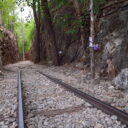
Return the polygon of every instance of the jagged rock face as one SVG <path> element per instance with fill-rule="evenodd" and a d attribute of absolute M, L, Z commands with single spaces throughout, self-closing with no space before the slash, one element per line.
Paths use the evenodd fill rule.
<path fill-rule="evenodd" d="M 0 39 L 0 49 L 1 55 L 0 55 L 2 60 L 2 64 L 5 65 L 11 63 L 16 63 L 14 62 L 18 61 L 19 57 L 18 48 L 15 36 L 13 33 L 1 26 L 0 27 L 0 36 L 1 34 Z"/>
<path fill-rule="evenodd" d="M 124 69 L 123 69 L 119 75 L 113 80 L 114 85 L 119 89 L 128 89 L 128 68 Z"/>
<path fill-rule="evenodd" d="M 101 45 L 102 49 L 102 59 L 103 61 L 106 60 L 107 57 L 111 56 L 113 59 L 113 63 L 119 67 L 120 69 L 127 68 L 128 66 L 128 1 L 124 1 L 104 9 L 102 13 L 103 17 L 99 20 L 99 31 L 97 37 L 98 43 Z"/>

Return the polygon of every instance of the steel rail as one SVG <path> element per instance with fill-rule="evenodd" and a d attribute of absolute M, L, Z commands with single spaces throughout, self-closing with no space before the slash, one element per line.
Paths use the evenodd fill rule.
<path fill-rule="evenodd" d="M 18 86 L 18 128 L 24 128 L 24 118 L 23 105 L 23 100 L 22 95 L 23 97 L 22 90 L 21 77 L 21 71 L 18 71 L 18 78 L 17 82 Z"/>
<path fill-rule="evenodd" d="M 65 88 L 69 91 L 74 93 L 76 95 L 83 99 L 95 107 L 101 110 L 105 113 L 111 115 L 116 115 L 118 120 L 120 120 L 120 121 L 128 126 L 128 113 L 127 113 L 116 108 L 104 102 L 89 95 L 88 94 L 81 91 L 71 86 L 70 85 L 63 82 L 59 79 L 53 77 L 49 75 L 45 74 L 42 72 L 38 71 L 38 72 L 48 78 L 55 83 L 60 85 L 61 86 Z"/>

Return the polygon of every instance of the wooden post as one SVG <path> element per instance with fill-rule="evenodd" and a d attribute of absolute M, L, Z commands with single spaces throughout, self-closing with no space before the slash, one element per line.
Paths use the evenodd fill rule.
<path fill-rule="evenodd" d="M 90 45 L 90 62 L 91 76 L 93 80 L 95 77 L 95 66 L 94 68 L 95 63 L 94 52 L 93 48 L 92 48 L 94 44 L 94 18 L 93 5 L 93 0 L 90 0 L 90 39 L 89 37 Z"/>

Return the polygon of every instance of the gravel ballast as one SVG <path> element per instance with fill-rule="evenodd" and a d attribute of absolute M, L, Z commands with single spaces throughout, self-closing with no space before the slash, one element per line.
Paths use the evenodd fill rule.
<path fill-rule="evenodd" d="M 120 123 L 122 122 L 118 121 L 117 122 L 117 117 L 113 115 L 113 116 L 108 115 L 104 113 L 100 110 L 93 107 L 82 99 L 69 92 L 62 88 L 58 85 L 52 82 L 48 79 L 39 73 L 38 71 L 42 71 L 53 76 L 61 79 L 65 82 L 74 83 L 75 86 L 77 84 L 80 79 L 76 77 L 80 77 L 79 70 L 77 75 L 71 75 L 73 70 L 69 71 L 65 67 L 49 67 L 40 65 L 36 65 L 28 61 L 24 61 L 26 62 L 21 62 L 16 64 L 10 65 L 9 64 L 6 68 L 10 69 L 13 73 L 7 73 L 7 76 L 12 79 L 13 77 L 13 79 L 10 84 L 8 82 L 9 87 L 7 87 L 8 92 L 11 92 L 11 96 L 12 94 L 14 98 L 13 100 L 9 94 L 10 99 L 9 103 L 11 104 L 17 104 L 17 100 L 16 99 L 16 103 L 14 102 L 17 97 L 17 92 L 16 75 L 16 71 L 19 69 L 23 70 L 22 71 L 22 76 L 23 90 L 24 98 L 25 114 L 25 118 L 26 128 L 126 128 L 126 126 Z M 9 124 L 5 125 L 6 123 L 1 128 L 6 128 L 6 126 L 10 128 L 14 128 L 9 126 Z M 16 90 L 12 93 L 10 87 L 11 86 L 12 86 L 12 90 Z M 3 116 L 4 112 L 4 111 L 0 109 L 0 110 Z M 7 82 L 5 78 L 4 78 L 3 83 Z M 79 88 L 83 89 L 83 86 L 79 86 Z M 14 120 L 17 120 L 16 119 L 15 115 L 16 116 L 14 113 Z M 5 94 L 5 98 L 9 95 Z M 9 105 L 12 106 L 8 108 L 11 108 L 14 105 Z M 2 105 L 1 101 L 0 100 L 0 105 Z M 7 114 L 6 110 L 5 108 L 5 113 Z M 1 120 L 0 125 L 1 126 L 2 122 Z M 100 87 L 101 91 L 103 90 Z M 4 85 L 2 84 L 0 83 L 0 85 Z M 80 81 L 79 84 L 81 85 Z M 4 82 L 5 79 L 6 82 Z M 66 78 L 69 77 L 68 79 Z"/>

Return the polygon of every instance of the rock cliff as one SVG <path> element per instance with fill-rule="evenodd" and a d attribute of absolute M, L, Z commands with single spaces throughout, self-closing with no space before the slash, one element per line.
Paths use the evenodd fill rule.
<path fill-rule="evenodd" d="M 17 42 L 15 36 L 12 32 L 1 26 L 0 27 L 0 55 L 2 62 L 3 66 L 4 65 L 11 63 L 15 63 L 17 60 L 18 62 L 19 56 Z"/>
<path fill-rule="evenodd" d="M 128 1 L 124 0 L 120 0 L 115 2 L 114 3 L 110 2 L 102 8 L 102 10 L 100 18 L 98 24 L 97 41 L 99 45 L 100 43 L 101 51 L 101 55 L 102 61 L 103 61 L 107 60 L 105 59 L 111 56 L 113 59 L 113 63 L 121 69 L 126 68 L 128 67 Z"/>

